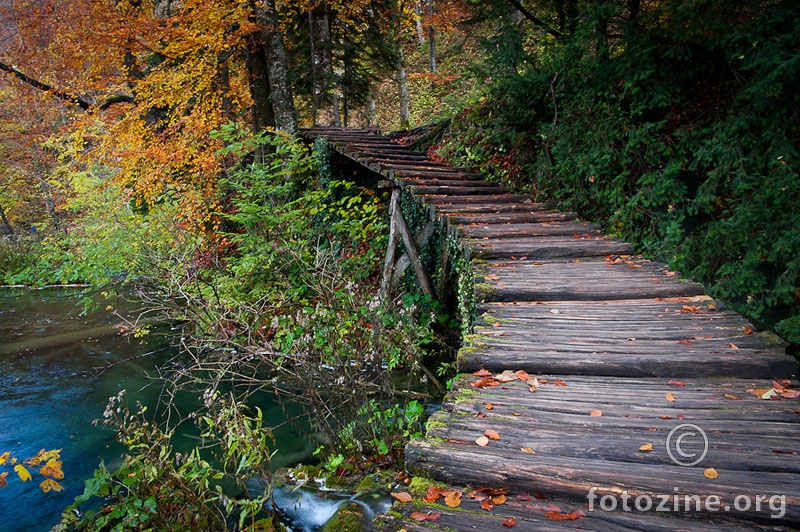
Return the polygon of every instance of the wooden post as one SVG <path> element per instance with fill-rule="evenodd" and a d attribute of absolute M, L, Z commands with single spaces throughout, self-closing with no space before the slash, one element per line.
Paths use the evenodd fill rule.
<path fill-rule="evenodd" d="M 395 264 L 394 255 L 398 232 L 401 237 L 408 256 L 414 267 L 423 292 L 434 301 L 438 301 L 429 275 L 421 261 L 418 246 L 410 231 L 402 213 L 400 202 L 401 192 L 400 188 L 393 188 L 390 203 L 390 227 L 389 244 L 385 261 L 381 286 L 379 293 L 379 299 L 386 304 L 391 287 Z"/>

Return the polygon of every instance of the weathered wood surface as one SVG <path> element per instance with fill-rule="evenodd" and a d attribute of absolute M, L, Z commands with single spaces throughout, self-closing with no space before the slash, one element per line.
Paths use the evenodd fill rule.
<path fill-rule="evenodd" d="M 664 298 L 699 295 L 704 292 L 703 285 L 685 280 L 662 264 L 635 258 L 620 259 L 611 257 L 605 260 L 591 259 L 553 261 L 515 260 L 501 262 L 491 262 L 477 272 L 476 279 L 479 284 L 479 299 L 487 301 L 558 301 L 635 299 Z M 558 226 L 529 224 L 527 236 L 549 236 L 551 230 L 558 230 Z M 501 238 L 507 234 L 501 232 L 493 238 Z M 517 233 L 512 236 L 523 236 Z"/>
<path fill-rule="evenodd" d="M 505 517 L 514 517 L 519 530 L 788 530 L 800 523 L 800 399 L 765 400 L 760 397 L 773 388 L 773 379 L 789 379 L 796 391 L 797 360 L 785 354 L 784 343 L 773 334 L 760 332 L 742 317 L 705 295 L 700 284 L 681 279 L 664 265 L 637 257 L 629 243 L 603 236 L 598 226 L 581 222 L 574 213 L 559 212 L 524 195 L 506 193 L 493 184 L 476 185 L 477 174 L 461 169 L 451 169 L 366 130 L 332 133 L 338 151 L 412 190 L 460 235 L 474 261 L 477 314 L 474 334 L 468 337 L 458 359 L 459 377 L 442 410 L 430 418 L 427 437 L 412 441 L 405 450 L 408 470 L 457 486 L 508 488 L 510 494 L 528 492 L 564 499 L 563 510 L 586 509 L 588 490 L 598 488 L 597 495 L 649 495 L 717 495 L 730 506 L 737 496 L 752 496 L 753 506 L 743 511 L 658 512 L 592 512 L 574 521 L 556 522 L 536 505 L 502 505 L 487 512 L 466 495 L 459 509 L 413 503 L 398 506 L 407 517 L 415 508 L 442 513 L 436 524 L 405 519 L 401 526 L 407 530 L 500 530 Z M 666 451 L 666 440 L 672 428 L 691 422 L 704 430 L 710 443 L 703 461 L 688 468 L 675 464 Z M 523 370 L 539 376 L 540 386 L 532 393 L 530 383 L 517 380 L 483 388 L 469 385 L 478 378 L 465 375 L 482 368 L 497 375 L 506 370 Z M 780 517 L 763 501 L 761 510 L 755 510 L 755 496 L 785 496 Z M 501 438 L 481 447 L 474 442 L 487 428 L 497 431 Z M 682 451 L 699 452 L 698 441 L 685 440 Z M 708 479 L 704 470 L 712 466 L 720 476 Z M 653 450 L 640 450 L 647 443 Z"/>

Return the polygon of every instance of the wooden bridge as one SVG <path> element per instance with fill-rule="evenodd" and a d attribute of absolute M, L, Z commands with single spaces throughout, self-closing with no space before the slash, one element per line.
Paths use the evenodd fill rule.
<path fill-rule="evenodd" d="M 394 505 L 406 518 L 396 526 L 412 532 L 432 530 L 568 530 L 790 530 L 800 527 L 800 407 L 797 360 L 786 354 L 784 342 L 770 332 L 759 332 L 742 317 L 706 295 L 701 285 L 684 279 L 661 264 L 638 257 L 629 243 L 604 236 L 599 227 L 506 191 L 474 172 L 448 167 L 372 131 L 319 128 L 306 131 L 308 137 L 326 136 L 333 149 L 410 191 L 424 204 L 434 206 L 442 221 L 458 233 L 472 258 L 477 304 L 475 334 L 466 339 L 458 358 L 459 375 L 441 410 L 429 419 L 426 437 L 412 441 L 406 449 L 407 471 L 447 484 Z"/>

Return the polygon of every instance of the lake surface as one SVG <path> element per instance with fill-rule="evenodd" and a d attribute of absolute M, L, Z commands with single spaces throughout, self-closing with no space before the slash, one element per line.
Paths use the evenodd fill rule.
<path fill-rule="evenodd" d="M 166 327 L 157 328 L 143 340 L 119 334 L 120 317 L 105 308 L 110 303 L 123 317 L 136 310 L 122 299 L 106 302 L 84 314 L 81 289 L 67 288 L 39 290 L 0 288 L 0 453 L 10 451 L 21 460 L 34 455 L 41 449 L 62 449 L 65 491 L 42 493 L 38 486 L 40 478 L 23 484 L 12 470 L 8 477 L 8 487 L 0 488 L 0 502 L 3 517 L 0 529 L 4 532 L 30 532 L 47 531 L 58 522 L 61 511 L 83 490 L 84 479 L 89 478 L 102 458 L 111 469 L 118 462 L 122 449 L 114 440 L 114 432 L 91 423 L 101 417 L 108 398 L 126 388 L 131 406 L 138 400 L 147 405 L 157 405 L 161 384 L 145 375 L 175 355 L 169 347 L 170 330 Z M 315 444 L 284 423 L 285 414 L 278 404 L 260 403 L 266 422 L 273 426 L 284 425 L 274 433 L 279 451 L 273 461 L 275 468 L 309 460 Z"/>

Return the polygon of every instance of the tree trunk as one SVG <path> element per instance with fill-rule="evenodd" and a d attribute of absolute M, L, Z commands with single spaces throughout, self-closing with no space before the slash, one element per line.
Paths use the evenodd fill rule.
<path fill-rule="evenodd" d="M 329 100 L 330 83 L 332 78 L 332 59 L 329 10 L 326 0 L 309 0 L 308 17 L 309 15 L 312 76 L 312 106 L 313 124 L 317 125 L 318 112 L 322 109 Z"/>
<path fill-rule="evenodd" d="M 398 70 L 399 110 L 400 118 L 400 129 L 408 129 L 410 125 L 410 115 L 408 93 L 407 75 L 405 67 L 405 62 L 402 45 L 399 45 L 398 62 L 397 66 Z"/>
<path fill-rule="evenodd" d="M 4 207 L 0 203 L 0 222 L 3 224 L 0 227 L 0 233 L 7 235 L 12 235 L 14 232 L 13 228 L 7 218 Z"/>
<path fill-rule="evenodd" d="M 270 3 L 265 3 L 266 7 L 257 4 L 255 8 L 257 22 L 262 26 L 260 33 L 264 49 L 267 67 L 267 75 L 270 92 L 270 100 L 274 116 L 276 129 L 290 133 L 294 133 L 297 128 L 297 116 L 288 71 L 288 61 L 282 37 L 277 28 L 274 6 Z"/>
<path fill-rule="evenodd" d="M 436 73 L 436 58 L 435 35 L 435 30 L 432 24 L 433 10 L 433 0 L 427 0 L 428 31 L 429 55 L 429 68 L 431 73 Z"/>
<path fill-rule="evenodd" d="M 246 51 L 246 59 L 250 93 L 253 101 L 252 112 L 252 128 L 254 133 L 258 133 L 269 127 L 275 127 L 275 119 L 270 99 L 270 88 L 267 70 L 268 70 L 265 52 L 260 32 L 249 35 Z M 265 153 L 266 146 L 256 148 L 255 161 L 262 164 Z"/>

